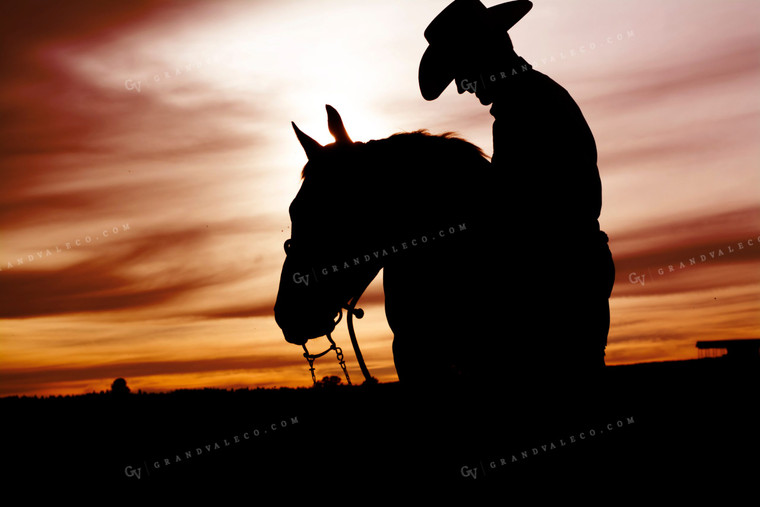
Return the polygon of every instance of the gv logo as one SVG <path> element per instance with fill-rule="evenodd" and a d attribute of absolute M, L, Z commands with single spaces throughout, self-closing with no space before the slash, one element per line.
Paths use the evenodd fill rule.
<path fill-rule="evenodd" d="M 471 469 L 465 465 L 460 469 L 460 473 L 461 473 L 463 477 L 471 477 L 474 479 L 478 478 L 477 477 L 477 468 L 473 468 Z"/>
<path fill-rule="evenodd" d="M 463 79 L 460 84 L 462 89 L 466 91 L 470 91 L 473 93 L 477 92 L 476 91 L 477 85 L 477 81 L 470 82 L 469 80 L 465 79 Z"/>
<path fill-rule="evenodd" d="M 140 467 L 135 468 L 134 470 L 131 466 L 127 466 L 124 471 L 126 476 L 129 477 L 137 477 L 137 479 L 141 479 L 141 471 Z"/>
<path fill-rule="evenodd" d="M 141 81 L 136 81 L 136 82 L 128 78 L 125 82 L 125 88 L 128 90 L 137 90 L 138 94 L 141 90 Z"/>
<path fill-rule="evenodd" d="M 298 272 L 293 273 L 293 281 L 297 284 L 302 283 L 307 286 L 308 286 L 309 282 L 309 275 L 302 275 Z"/>
<path fill-rule="evenodd" d="M 628 277 L 630 283 L 635 284 L 640 283 L 643 287 L 645 284 L 645 276 L 647 275 L 638 275 L 634 272 L 631 272 Z"/>

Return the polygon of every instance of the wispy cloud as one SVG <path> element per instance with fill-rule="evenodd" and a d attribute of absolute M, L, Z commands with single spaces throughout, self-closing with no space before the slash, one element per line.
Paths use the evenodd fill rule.
<path fill-rule="evenodd" d="M 309 384 L 300 353 L 284 341 L 271 316 L 289 228 L 287 206 L 297 192 L 305 157 L 289 126 L 291 120 L 321 141 L 329 140 L 324 111 L 326 102 L 338 107 L 354 140 L 378 139 L 402 130 L 456 131 L 490 153 L 492 116 L 470 96 L 448 91 L 436 102 L 424 102 L 417 87 L 417 65 L 426 45 L 423 28 L 447 2 L 394 0 L 359 4 L 345 0 L 312 3 L 266 0 L 117 2 L 85 0 L 60 5 L 34 0 L 0 6 L 0 225 L 0 315 L 3 319 L 1 379 L 11 379 L 4 393 L 60 390 L 78 392 L 120 375 L 157 387 L 185 382 Z M 690 357 L 698 333 L 730 337 L 756 335 L 760 330 L 756 317 L 760 214 L 756 194 L 760 103 L 756 92 L 760 79 L 755 3 L 698 1 L 620 3 L 585 0 L 577 2 L 536 2 L 530 14 L 512 31 L 516 49 L 536 67 L 566 87 L 584 111 L 597 141 L 604 193 L 601 227 L 608 232 L 617 270 L 608 360 L 618 362 Z M 383 289 L 377 280 L 360 304 L 374 310 L 356 326 L 366 326 L 374 368 L 393 378 L 389 331 L 382 315 Z M 600 46 L 577 57 L 551 61 L 549 57 L 594 43 Z M 65 245 L 87 237 L 92 241 L 72 249 Z M 130 228 L 106 237 L 103 232 L 126 225 Z"/>

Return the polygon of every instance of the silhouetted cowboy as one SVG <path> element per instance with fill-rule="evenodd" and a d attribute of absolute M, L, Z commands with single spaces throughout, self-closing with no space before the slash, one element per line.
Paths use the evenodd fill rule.
<path fill-rule="evenodd" d="M 420 89 L 425 100 L 435 100 L 453 80 L 460 93 L 473 92 L 483 105 L 492 104 L 494 147 L 492 162 L 498 173 L 503 191 L 503 213 L 500 220 L 506 245 L 499 248 L 500 238 L 494 237 L 495 245 L 511 273 L 506 291 L 515 295 L 507 319 L 514 352 L 514 366 L 526 369 L 587 370 L 603 365 L 609 325 L 609 299 L 614 278 L 614 268 L 605 233 L 600 231 L 601 188 L 594 137 L 577 105 L 565 89 L 516 54 L 507 31 L 533 7 L 530 1 L 518 0 L 487 8 L 477 0 L 455 0 L 430 23 L 425 32 L 429 45 L 422 58 L 419 70 Z"/>

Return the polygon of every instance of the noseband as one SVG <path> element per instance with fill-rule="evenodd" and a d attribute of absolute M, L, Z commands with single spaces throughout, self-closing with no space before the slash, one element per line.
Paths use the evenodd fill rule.
<path fill-rule="evenodd" d="M 336 326 L 342 319 L 344 308 L 347 312 L 347 326 L 349 334 L 355 353 L 358 363 L 367 383 L 375 383 L 376 379 L 371 376 L 365 363 L 356 337 L 353 325 L 353 316 L 360 320 L 364 315 L 364 310 L 355 308 L 361 294 L 350 299 L 348 303 L 342 304 L 337 319 L 334 323 Z M 306 343 L 302 344 L 304 351 L 303 355 L 307 360 L 314 386 L 318 385 L 315 373 L 314 361 L 330 352 L 332 350 L 335 350 L 338 362 L 342 369 L 348 385 L 352 385 L 341 348 L 337 346 L 329 331 L 326 336 L 331 345 L 325 350 L 319 353 L 313 354 L 308 351 Z M 286 240 L 284 244 L 286 255 L 290 254 L 292 244 L 291 240 Z"/>

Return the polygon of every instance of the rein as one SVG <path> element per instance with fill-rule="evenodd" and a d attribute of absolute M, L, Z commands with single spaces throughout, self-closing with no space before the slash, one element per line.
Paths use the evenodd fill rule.
<path fill-rule="evenodd" d="M 356 309 L 355 306 L 358 301 L 358 296 L 351 299 L 348 303 L 342 306 L 338 318 L 335 322 L 336 326 L 341 320 L 343 315 L 342 310 L 346 309 L 348 315 L 347 320 L 347 326 L 358 363 L 367 383 L 375 383 L 376 381 L 370 374 L 366 365 L 359 347 L 353 325 L 353 316 L 360 320 L 364 315 L 363 309 Z M 337 346 L 330 333 L 327 333 L 326 336 L 330 343 L 330 347 L 320 353 L 312 354 L 308 351 L 305 342 L 302 346 L 304 350 L 304 356 L 307 360 L 314 385 L 316 386 L 317 382 L 314 365 L 315 360 L 325 355 L 332 350 L 335 350 L 338 362 L 342 369 L 347 381 L 348 385 L 352 385 L 341 348 Z"/>

